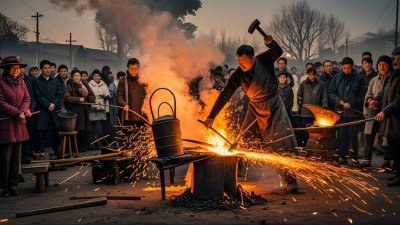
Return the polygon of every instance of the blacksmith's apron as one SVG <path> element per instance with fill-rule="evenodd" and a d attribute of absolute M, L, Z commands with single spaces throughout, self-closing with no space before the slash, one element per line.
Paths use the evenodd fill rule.
<path fill-rule="evenodd" d="M 246 93 L 250 100 L 247 113 L 241 128 L 243 130 L 257 118 L 257 123 L 250 128 L 248 132 L 249 132 L 256 137 L 261 135 L 262 140 L 267 149 L 275 151 L 280 150 L 290 151 L 296 153 L 297 142 L 294 135 L 293 129 L 283 102 L 279 95 L 277 90 L 271 92 L 267 87 L 270 81 L 278 82 L 275 77 L 256 57 L 255 71 L 253 79 Z M 268 76 L 273 76 L 275 79 L 268 79 Z"/>

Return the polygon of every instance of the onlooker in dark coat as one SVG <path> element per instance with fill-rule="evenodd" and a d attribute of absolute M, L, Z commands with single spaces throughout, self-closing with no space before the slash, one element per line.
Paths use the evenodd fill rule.
<path fill-rule="evenodd" d="M 67 82 L 67 84 L 64 97 L 65 97 L 65 108 L 70 111 L 77 113 L 75 130 L 78 131 L 77 139 L 79 152 L 85 152 L 89 146 L 89 133 L 91 129 L 89 118 L 89 112 L 88 114 L 89 106 L 78 103 L 95 103 L 95 96 L 93 92 L 86 81 L 82 82 L 81 79 L 81 73 L 77 70 L 73 70 L 71 73 L 71 78 Z"/>
<path fill-rule="evenodd" d="M 339 123 L 351 122 L 359 119 L 361 115 L 353 110 L 362 111 L 364 101 L 364 97 L 366 93 L 366 82 L 365 78 L 358 74 L 353 68 L 354 61 L 349 57 L 345 57 L 342 61 L 342 71 L 334 77 L 331 83 L 329 91 L 329 98 L 335 103 L 335 112 L 341 112 L 341 118 Z M 338 138 L 340 163 L 347 163 L 347 159 L 349 152 L 354 165 L 359 165 L 357 158 L 358 154 L 358 148 L 357 125 L 350 126 L 340 127 L 338 131 Z"/>
<path fill-rule="evenodd" d="M 377 63 L 377 67 L 379 72 L 378 76 L 376 76 L 370 81 L 365 98 L 364 113 L 366 118 L 374 118 L 379 111 L 379 104 L 378 97 L 382 91 L 383 87 L 388 83 L 387 81 L 389 80 L 393 70 L 392 62 L 389 56 L 384 55 L 380 57 Z M 363 165 L 365 166 L 370 166 L 372 157 L 373 144 L 377 133 L 379 128 L 379 123 L 376 121 L 368 121 L 365 125 L 364 131 L 365 137 L 365 152 L 364 159 L 369 161 Z M 388 161 L 390 158 L 385 146 L 383 148 L 385 153 L 384 156 L 385 161 L 383 167 L 389 166 L 390 168 L 390 164 Z M 379 144 L 382 148 L 382 136 L 379 136 Z M 364 58 L 363 61 L 364 61 L 371 58 Z M 371 77 L 372 75 L 367 76 Z"/>
<path fill-rule="evenodd" d="M 116 95 L 116 101 L 119 106 L 125 107 L 124 110 L 121 110 L 121 120 L 124 125 L 135 125 L 139 127 L 144 126 L 144 121 L 139 117 L 137 115 L 130 112 L 127 110 L 129 109 L 134 111 L 140 115 L 146 118 L 146 115 L 142 112 L 142 108 L 146 94 L 146 85 L 139 81 L 139 71 L 140 65 L 139 61 L 135 58 L 128 59 L 127 68 L 127 76 L 123 80 L 119 82 Z"/>
<path fill-rule="evenodd" d="M 298 104 L 301 109 L 301 114 L 300 114 L 302 121 L 304 127 L 314 123 L 315 118 L 312 112 L 306 108 L 301 106 L 305 104 L 320 106 L 324 108 L 328 108 L 328 101 L 327 92 L 325 86 L 325 84 L 316 77 L 316 70 L 310 67 L 307 71 L 307 79 L 301 83 L 297 93 Z M 306 144 L 309 137 L 308 132 L 301 132 L 302 145 Z"/>
<path fill-rule="evenodd" d="M 58 152 L 59 144 L 59 137 L 58 132 L 60 129 L 60 125 L 58 116 L 57 111 L 61 110 L 61 100 L 63 97 L 59 83 L 56 79 L 50 76 L 50 66 L 51 62 L 47 60 L 43 60 L 40 64 L 41 74 L 38 78 L 33 81 L 33 89 L 37 104 L 36 110 L 41 112 L 36 116 L 36 128 L 38 133 L 39 145 L 38 152 L 44 152 L 46 147 L 51 146 L 54 152 Z"/>
<path fill-rule="evenodd" d="M 30 97 L 24 81 L 19 77 L 20 71 L 20 67 L 26 67 L 26 64 L 20 63 L 21 58 L 16 56 L 5 57 L 0 66 L 4 71 L 0 80 L 0 162 L 0 188 L 4 190 L 2 196 L 7 197 L 11 195 L 20 195 L 16 188 L 18 184 L 18 179 L 20 163 L 20 155 L 22 142 L 29 138 L 25 125 L 25 116 L 32 116 L 29 109 L 30 101 Z"/>
<path fill-rule="evenodd" d="M 380 95 L 383 98 L 380 98 L 381 102 L 381 112 L 374 118 L 378 121 L 382 121 L 379 132 L 383 137 L 387 138 L 389 152 L 394 162 L 393 163 L 394 170 L 396 171 L 396 176 L 389 179 L 393 182 L 388 183 L 388 186 L 400 186 L 400 153 L 399 149 L 400 143 L 400 52 L 395 55 L 395 66 L 396 72 L 392 74 L 388 83 Z"/>
<path fill-rule="evenodd" d="M 35 117 L 30 117 L 26 118 L 26 127 L 30 138 L 22 144 L 21 159 L 22 163 L 28 163 L 33 159 L 35 150 L 37 147 L 37 141 L 35 125 Z M 33 81 L 35 78 L 30 77 L 32 76 L 25 75 L 24 70 L 25 72 L 25 67 L 21 67 L 20 79 L 23 79 L 28 90 L 28 91 L 30 97 L 30 101 L 29 110 L 34 113 L 36 106 L 36 100 L 33 93 L 33 89 L 32 85 Z"/>
<path fill-rule="evenodd" d="M 66 84 L 68 79 L 68 67 L 65 65 L 60 65 L 58 68 L 58 73 L 55 77 L 59 84 L 61 91 L 61 95 L 64 96 Z M 64 103 L 64 99 L 62 96 L 60 105 L 61 109 L 63 109 L 65 108 Z"/>
<path fill-rule="evenodd" d="M 288 75 L 286 73 L 282 72 L 279 74 L 278 81 L 278 90 L 279 94 L 283 101 L 287 112 L 290 119 L 291 119 L 292 115 L 292 111 L 294 95 L 291 86 L 287 84 Z"/>
<path fill-rule="evenodd" d="M 323 62 L 323 65 L 324 71 L 322 75 L 319 79 L 325 84 L 325 87 L 327 94 L 330 87 L 330 84 L 333 79 L 333 78 L 336 73 L 336 72 L 333 71 L 333 62 L 329 60 L 327 60 Z M 335 109 L 334 108 L 334 104 L 333 102 L 329 100 L 329 95 L 328 98 L 328 108 L 331 110 Z"/>

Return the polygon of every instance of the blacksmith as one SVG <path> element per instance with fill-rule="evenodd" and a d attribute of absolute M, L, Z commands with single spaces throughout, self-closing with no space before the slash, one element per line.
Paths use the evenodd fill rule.
<path fill-rule="evenodd" d="M 249 130 L 254 138 L 263 143 L 265 149 L 276 151 L 280 150 L 289 151 L 296 153 L 296 148 L 297 144 L 288 115 L 283 102 L 278 93 L 278 84 L 277 79 L 274 73 L 274 62 L 280 57 L 283 52 L 280 46 L 270 36 L 263 41 L 270 49 L 256 56 L 254 54 L 254 50 L 251 46 L 243 45 L 238 48 L 236 55 L 239 66 L 229 79 L 225 87 L 216 101 L 208 117 L 204 123 L 207 128 L 212 125 L 214 119 L 228 101 L 235 91 L 241 86 L 250 100 L 246 116 L 242 126 L 242 130 L 246 128 L 256 119 L 257 123 Z M 286 183 L 286 189 L 293 192 L 297 191 L 297 185 L 295 179 L 290 176 L 284 176 Z"/>
<path fill-rule="evenodd" d="M 143 113 L 142 108 L 146 94 L 146 84 L 139 82 L 139 73 L 140 65 L 139 60 L 135 58 L 130 58 L 127 63 L 127 70 L 126 75 L 118 84 L 116 95 L 116 101 L 117 105 L 124 107 L 124 110 L 121 110 L 121 120 L 124 125 L 133 126 L 139 129 L 140 127 L 144 126 L 145 122 L 138 116 L 128 111 L 129 109 L 132 110 L 146 118 L 146 115 Z"/>

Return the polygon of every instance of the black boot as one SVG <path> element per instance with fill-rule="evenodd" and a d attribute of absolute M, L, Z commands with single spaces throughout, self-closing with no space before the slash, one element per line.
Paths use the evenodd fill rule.
<path fill-rule="evenodd" d="M 4 189 L 2 195 L 2 197 L 10 197 L 10 190 L 6 189 Z"/>
<path fill-rule="evenodd" d="M 11 186 L 10 192 L 11 196 L 19 196 L 20 194 L 19 190 L 18 192 L 17 189 L 14 185 L 12 188 Z"/>
<path fill-rule="evenodd" d="M 388 183 L 387 185 L 390 186 L 400 186 L 400 177 L 396 176 L 396 177 L 393 181 Z"/>

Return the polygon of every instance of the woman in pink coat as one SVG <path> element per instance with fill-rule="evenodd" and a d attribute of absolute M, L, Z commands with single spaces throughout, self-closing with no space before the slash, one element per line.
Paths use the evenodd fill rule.
<path fill-rule="evenodd" d="M 0 80 L 0 189 L 4 189 L 2 196 L 6 197 L 20 195 L 16 188 L 18 184 L 18 179 L 21 147 L 21 143 L 29 138 L 25 124 L 25 116 L 31 116 L 31 112 L 29 111 L 30 97 L 26 86 L 23 80 L 19 76 L 21 67 L 26 67 L 26 64 L 21 64 L 21 58 L 16 56 L 10 56 L 3 59 L 3 61 L 0 66 L 4 71 Z"/>

